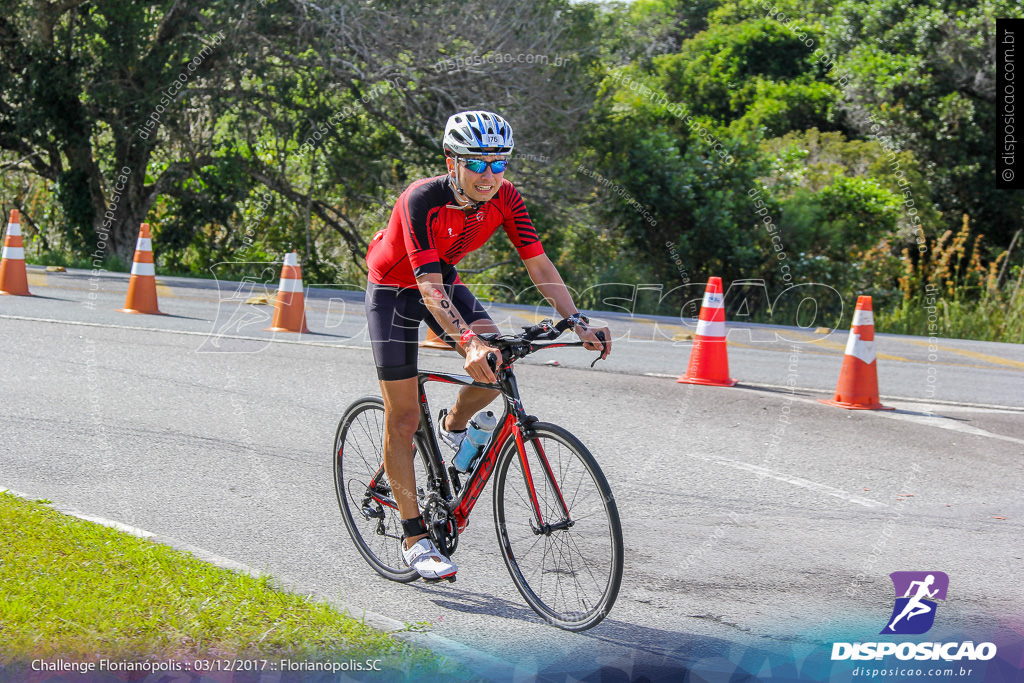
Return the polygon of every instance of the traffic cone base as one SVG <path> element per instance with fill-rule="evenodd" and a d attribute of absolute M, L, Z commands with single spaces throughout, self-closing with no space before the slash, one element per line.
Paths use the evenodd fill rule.
<path fill-rule="evenodd" d="M 120 312 L 131 314 L 167 315 L 159 310 L 154 277 L 152 286 L 144 282 L 140 284 L 139 280 L 133 275 L 129 282 L 128 292 L 126 296 L 126 306 L 134 306 L 130 308 L 116 309 Z"/>
<path fill-rule="evenodd" d="M 23 263 L 20 266 L 16 265 L 10 265 L 9 261 L 5 260 L 0 263 L 0 295 L 25 296 L 34 296 L 28 289 L 27 272 Z"/>
<path fill-rule="evenodd" d="M 271 327 L 265 329 L 265 331 L 306 333 L 310 333 L 306 323 L 306 316 L 304 302 L 304 290 L 301 272 L 296 251 L 285 255 L 281 278 Z"/>
<path fill-rule="evenodd" d="M 735 386 L 739 381 L 731 378 L 723 381 L 716 381 L 687 376 L 683 375 L 676 380 L 677 383 L 684 383 L 711 386 L 730 387 Z"/>
<path fill-rule="evenodd" d="M 3 244 L 2 253 L 0 260 L 0 295 L 33 296 L 28 289 L 28 284 L 22 237 L 20 227 L 20 212 L 15 209 L 10 211 L 10 218 Z"/>
<path fill-rule="evenodd" d="M 150 227 L 148 223 L 143 223 L 140 228 L 124 308 L 117 310 L 122 313 L 164 315 L 159 309 L 158 304 Z"/>
<path fill-rule="evenodd" d="M 876 356 L 874 346 L 874 329 L 871 296 L 860 296 L 857 303 L 836 390 L 833 399 L 818 399 L 821 403 L 850 410 L 893 410 L 893 408 L 882 405 L 879 397 Z"/>
<path fill-rule="evenodd" d="M 736 385 L 737 381 L 729 376 L 722 281 L 720 277 L 710 277 L 699 314 L 698 324 L 686 374 L 677 378 L 677 383 L 685 383 L 712 386 L 730 387 Z"/>
<path fill-rule="evenodd" d="M 271 327 L 265 329 L 266 331 L 283 332 L 310 333 L 306 320 L 304 305 L 304 296 L 300 293 L 297 297 L 295 293 L 279 291 L 277 298 Z"/>
<path fill-rule="evenodd" d="M 817 399 L 820 403 L 852 410 L 894 410 L 895 408 L 883 405 L 880 403 L 867 403 L 859 402 L 865 399 L 862 397 L 853 397 L 854 399 L 851 403 L 836 399 Z"/>
<path fill-rule="evenodd" d="M 677 379 L 677 383 L 685 383 L 712 386 L 731 387 L 739 383 L 736 379 L 729 377 L 726 343 L 724 339 L 706 339 L 698 336 L 694 343 L 687 372 Z"/>

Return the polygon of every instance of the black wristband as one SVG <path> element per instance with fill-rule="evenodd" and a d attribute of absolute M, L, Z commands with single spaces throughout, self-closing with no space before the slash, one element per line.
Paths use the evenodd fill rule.
<path fill-rule="evenodd" d="M 421 515 L 417 517 L 412 519 L 402 519 L 402 525 L 404 534 L 404 538 L 408 538 L 416 536 L 420 536 L 429 533 Z"/>

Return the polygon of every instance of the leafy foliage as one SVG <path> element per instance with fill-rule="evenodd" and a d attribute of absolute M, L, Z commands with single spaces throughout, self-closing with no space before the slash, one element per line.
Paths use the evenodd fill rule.
<path fill-rule="evenodd" d="M 1004 257 L 1024 205 L 1024 193 L 995 190 L 990 173 L 995 97 L 992 66 L 994 17 L 1013 15 L 1010 0 L 972 2 L 873 0 L 647 0 L 617 4 L 538 0 L 502 5 L 472 0 L 458 10 L 474 22 L 453 22 L 449 5 L 396 0 L 379 3 L 245 0 L 241 3 L 101 0 L 36 3 L 0 0 L 0 199 L 24 210 L 29 257 L 70 262 L 93 254 L 109 229 L 108 261 L 129 262 L 139 221 L 152 222 L 159 268 L 202 276 L 233 261 L 275 260 L 297 248 L 310 283 L 359 283 L 366 277 L 363 256 L 368 239 L 387 222 L 394 199 L 414 179 L 442 171 L 438 137 L 449 114 L 469 107 L 501 111 L 516 126 L 517 154 L 507 176 L 521 189 L 550 254 L 585 305 L 600 305 L 597 284 L 702 282 L 708 275 L 765 281 L 773 292 L 805 282 L 826 282 L 847 297 L 869 292 L 884 306 L 905 301 L 905 267 L 924 263 L 967 213 L 988 235 L 973 252 L 981 265 L 1020 258 L 1018 251 Z M 462 264 L 467 281 L 496 297 L 512 298 L 530 284 L 509 243 L 498 236 Z M 967 289 L 964 296 L 981 299 L 989 289 Z M 680 301 L 659 303 L 667 313 Z"/>

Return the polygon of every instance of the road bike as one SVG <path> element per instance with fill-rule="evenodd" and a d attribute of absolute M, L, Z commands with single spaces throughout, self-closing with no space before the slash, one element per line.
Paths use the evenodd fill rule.
<path fill-rule="evenodd" d="M 418 501 L 429 535 L 441 553 L 450 557 L 457 551 L 460 535 L 487 482 L 493 477 L 493 515 L 500 551 L 514 584 L 528 604 L 551 625 L 575 632 L 593 627 L 607 615 L 617 596 L 623 572 L 623 539 L 617 507 L 606 478 L 589 450 L 569 431 L 525 413 L 512 367 L 515 362 L 541 349 L 582 346 L 584 342 L 553 342 L 569 324 L 544 321 L 517 335 L 480 335 L 501 353 L 500 365 L 492 352 L 489 359 L 498 377 L 495 384 L 479 383 L 466 375 L 424 371 L 418 372 L 420 421 L 414 440 Z M 358 399 L 344 413 L 336 433 L 333 456 L 336 493 L 344 522 L 359 552 L 379 574 L 394 581 L 411 582 L 420 576 L 405 563 L 401 550 L 403 539 L 400 515 L 383 466 L 384 401 L 375 396 Z M 424 386 L 431 382 L 499 389 L 506 409 L 465 480 L 454 467 L 445 467 L 430 414 Z"/>

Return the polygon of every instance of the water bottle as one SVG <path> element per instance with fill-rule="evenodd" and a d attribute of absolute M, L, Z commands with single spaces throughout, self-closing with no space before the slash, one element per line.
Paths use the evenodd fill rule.
<path fill-rule="evenodd" d="M 463 473 L 468 472 L 476 460 L 482 453 L 483 449 L 496 426 L 496 419 L 493 411 L 481 411 L 468 424 L 465 438 L 462 442 L 452 462 L 458 471 Z"/>

